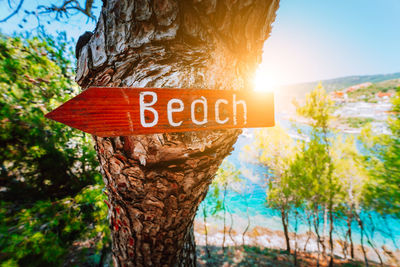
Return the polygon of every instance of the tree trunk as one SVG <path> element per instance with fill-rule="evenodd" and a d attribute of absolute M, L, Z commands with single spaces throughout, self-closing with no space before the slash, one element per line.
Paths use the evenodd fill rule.
<path fill-rule="evenodd" d="M 295 210 L 295 227 L 294 232 L 295 236 L 295 240 L 294 257 L 294 266 L 298 266 L 297 256 L 298 244 L 297 236 L 298 226 L 298 213 L 296 209 Z"/>
<path fill-rule="evenodd" d="M 317 248 L 318 252 L 317 259 L 317 264 L 316 262 L 317 267 L 321 266 L 320 265 L 319 260 L 320 262 L 320 245 L 322 244 L 321 239 L 319 232 L 319 219 L 318 208 L 314 208 L 313 218 L 314 230 L 316 234 L 317 238 Z"/>
<path fill-rule="evenodd" d="M 370 246 L 374 251 L 377 255 L 378 259 L 379 259 L 381 267 L 383 264 L 383 260 L 381 256 L 380 257 L 380 253 L 375 246 L 372 240 L 373 240 L 373 236 L 375 231 L 375 227 L 374 223 L 370 214 L 369 213 L 368 217 L 370 220 L 369 225 L 372 226 L 370 229 L 371 234 L 371 238 L 368 233 L 368 232 L 365 233 L 367 238 L 367 241 Z"/>
<path fill-rule="evenodd" d="M 363 223 L 358 213 L 356 211 L 355 213 L 355 217 L 359 225 L 361 233 L 361 246 L 364 257 L 364 263 L 366 267 L 370 266 L 369 265 L 367 256 L 366 251 L 364 245 L 364 228 Z"/>
<path fill-rule="evenodd" d="M 228 233 L 234 245 L 234 247 L 238 247 L 237 246 L 236 240 L 233 238 L 232 234 L 233 226 L 233 215 L 231 210 L 227 211 L 229 212 L 230 218 L 230 227 Z"/>
<path fill-rule="evenodd" d="M 288 214 L 286 214 L 285 208 L 281 207 L 281 219 L 284 231 L 285 240 L 286 244 L 286 251 L 290 254 L 291 249 L 290 246 L 290 242 L 288 226 Z"/>
<path fill-rule="evenodd" d="M 207 218 L 207 211 L 206 200 L 203 205 L 203 220 L 205 235 L 205 246 L 207 257 L 210 258 L 210 253 L 208 245 L 208 235 Z"/>
<path fill-rule="evenodd" d="M 247 200 L 247 195 L 245 194 L 243 195 L 242 195 L 244 202 L 245 200 L 246 212 L 247 224 L 243 232 L 242 233 L 242 246 L 244 249 L 245 243 L 245 236 L 247 232 L 250 227 L 250 221 L 249 208 Z"/>
<path fill-rule="evenodd" d="M 329 266 L 332 267 L 333 267 L 334 261 L 333 263 L 334 253 L 334 249 L 333 236 L 333 232 L 334 226 L 333 213 L 332 200 L 330 200 L 329 211 L 329 228 L 329 243 L 331 255 L 330 256 Z"/>
<path fill-rule="evenodd" d="M 303 251 L 306 252 L 306 249 L 309 241 L 311 237 L 312 232 L 311 213 L 308 213 L 305 209 L 305 211 L 307 215 L 308 230 L 307 235 L 307 239 L 305 243 Z"/>
<path fill-rule="evenodd" d="M 83 89 L 93 86 L 146 87 L 248 90 L 251 84 L 252 76 L 261 58 L 263 44 L 269 33 L 278 7 L 278 0 L 231 1 L 143 0 L 132 1 L 124 0 L 103 0 L 103 6 L 95 31 L 87 43 L 80 43 L 77 51 L 79 55 L 76 80 Z M 109 199 L 109 218 L 111 225 L 113 258 L 115 266 L 177 266 L 195 266 L 195 247 L 193 231 L 193 222 L 199 204 L 205 196 L 209 185 L 223 159 L 230 153 L 240 130 L 218 130 L 195 132 L 125 136 L 108 138 L 94 137 L 98 156 Z"/>
<path fill-rule="evenodd" d="M 350 253 L 351 259 L 354 259 L 354 244 L 353 244 L 351 224 L 352 224 L 353 212 L 351 207 L 349 213 L 348 211 L 347 220 L 347 224 L 348 230 L 347 234 L 349 239 L 350 245 Z"/>
<path fill-rule="evenodd" d="M 222 248 L 224 253 L 226 248 L 225 249 L 226 232 L 226 204 L 225 199 L 226 201 L 227 187 L 227 183 L 225 180 L 223 187 L 223 233 Z"/>
<path fill-rule="evenodd" d="M 322 234 L 320 238 L 321 239 L 321 243 L 323 251 L 323 256 L 326 257 L 326 248 L 325 244 L 326 234 L 327 224 L 328 218 L 327 220 L 328 214 L 328 209 L 326 203 L 324 206 L 323 227 L 323 229 Z"/>

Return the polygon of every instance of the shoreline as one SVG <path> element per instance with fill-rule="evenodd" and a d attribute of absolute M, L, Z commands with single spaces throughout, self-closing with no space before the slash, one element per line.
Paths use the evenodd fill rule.
<path fill-rule="evenodd" d="M 266 227 L 259 226 L 255 226 L 248 230 L 244 238 L 244 243 L 248 246 L 256 246 L 262 248 L 266 248 L 282 250 L 286 250 L 286 244 L 283 231 L 279 230 L 272 230 Z M 297 234 L 297 239 L 294 232 L 289 233 L 291 250 L 297 247 L 299 252 L 313 254 L 319 251 L 315 234 L 310 232 Z M 400 266 L 400 250 L 391 250 L 384 246 L 376 247 L 376 250 L 380 255 L 384 264 L 391 266 Z M 222 247 L 223 235 L 223 227 L 213 224 L 207 223 L 207 229 L 208 233 L 207 237 L 209 246 L 217 246 Z M 228 232 L 230 228 L 226 227 L 225 246 L 235 247 L 243 245 L 243 235 L 232 229 L 230 235 Z M 334 255 L 341 258 L 346 259 L 350 258 L 349 244 L 341 240 L 334 239 Z M 195 220 L 194 231 L 196 245 L 206 246 L 204 223 L 200 220 Z M 368 260 L 379 262 L 379 258 L 373 248 L 365 244 L 364 246 Z M 364 261 L 364 256 L 361 245 L 354 243 L 354 256 L 355 260 Z M 324 241 L 327 254 L 329 254 L 329 241 L 327 236 Z M 347 250 L 345 248 L 347 244 Z"/>

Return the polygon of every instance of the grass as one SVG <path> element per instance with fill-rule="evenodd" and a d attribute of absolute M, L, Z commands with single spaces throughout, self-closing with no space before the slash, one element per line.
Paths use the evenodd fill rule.
<path fill-rule="evenodd" d="M 369 123 L 373 122 L 374 120 L 373 118 L 355 117 L 348 117 L 343 119 L 345 124 L 346 124 L 352 128 L 360 128 L 364 126 Z"/>

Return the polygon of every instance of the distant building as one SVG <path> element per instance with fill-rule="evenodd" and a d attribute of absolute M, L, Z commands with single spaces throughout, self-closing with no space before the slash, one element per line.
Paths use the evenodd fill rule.
<path fill-rule="evenodd" d="M 348 97 L 348 96 L 346 92 L 342 91 L 334 91 L 330 93 L 330 96 L 333 101 L 340 102 L 346 101 L 347 103 Z"/>
<path fill-rule="evenodd" d="M 340 91 L 334 91 L 333 94 L 334 92 L 334 97 L 337 98 L 343 98 L 345 93 L 346 92 Z"/>
<path fill-rule="evenodd" d="M 389 92 L 383 93 L 384 92 L 380 92 L 376 94 L 377 97 L 383 99 L 387 99 L 393 96 L 393 93 Z"/>

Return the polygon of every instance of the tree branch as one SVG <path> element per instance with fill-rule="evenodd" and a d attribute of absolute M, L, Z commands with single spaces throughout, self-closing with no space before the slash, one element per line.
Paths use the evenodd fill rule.
<path fill-rule="evenodd" d="M 52 3 L 45 5 L 38 5 L 36 11 L 24 11 L 28 15 L 34 15 L 39 20 L 40 15 L 44 14 L 48 14 L 55 13 L 55 19 L 58 20 L 64 15 L 68 18 L 71 13 L 75 13 L 72 11 L 77 11 L 77 13 L 82 13 L 88 17 L 88 19 L 97 20 L 92 11 L 93 9 L 93 0 L 86 0 L 84 7 L 80 5 L 79 0 L 65 0 L 59 2 L 54 0 L 52 5 Z M 19 12 L 25 0 L 20 0 L 15 10 L 5 18 L 0 21 L 0 23 L 5 22 L 15 15 Z M 11 2 L 8 0 L 8 4 L 11 8 Z M 22 21 L 26 22 L 25 17 Z M 60 2 L 62 4 L 57 5 Z"/>
<path fill-rule="evenodd" d="M 91 11 L 92 11 L 93 4 L 93 0 L 87 0 L 85 4 L 85 9 L 82 8 L 77 0 L 66 0 L 59 6 L 53 4 L 50 6 L 39 5 L 38 8 L 43 10 L 43 11 L 39 13 L 43 14 L 56 12 L 56 19 L 64 14 L 68 17 L 68 12 L 71 10 L 75 10 L 84 14 L 90 18 L 95 20 L 95 17 Z"/>
<path fill-rule="evenodd" d="M 0 23 L 5 22 L 12 17 L 17 14 L 22 6 L 22 5 L 24 1 L 25 0 L 20 0 L 20 1 L 17 7 L 10 15 L 5 18 L 1 20 L 0 19 Z M 10 6 L 10 1 L 9 4 Z"/>

